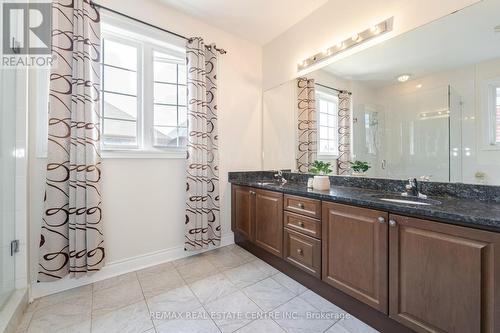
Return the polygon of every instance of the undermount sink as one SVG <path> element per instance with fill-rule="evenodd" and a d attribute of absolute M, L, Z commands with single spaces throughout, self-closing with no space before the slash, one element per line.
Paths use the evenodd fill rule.
<path fill-rule="evenodd" d="M 416 197 L 410 197 L 399 195 L 376 195 L 372 197 L 374 197 L 382 201 L 397 203 L 417 205 L 426 206 L 440 205 L 441 203 L 440 201 L 431 199 L 427 199 Z"/>

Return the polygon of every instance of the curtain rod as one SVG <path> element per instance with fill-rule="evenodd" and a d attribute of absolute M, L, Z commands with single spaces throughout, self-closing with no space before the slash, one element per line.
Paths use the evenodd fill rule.
<path fill-rule="evenodd" d="M 124 17 L 131 20 L 141 23 L 153 28 L 157 29 L 175 36 L 188 41 L 192 41 L 193 39 L 163 28 L 154 25 L 143 21 L 112 9 L 96 3 L 92 1 L 92 3 L 96 8 L 105 10 Z M 215 50 L 222 54 L 226 54 L 228 52 L 227 51 L 223 49 L 217 48 L 215 44 L 212 45 L 208 45 L 209 48 L 214 47 Z"/>
<path fill-rule="evenodd" d="M 350 95 L 352 95 L 352 93 L 348 91 L 344 90 L 342 90 L 335 88 L 320 84 L 321 83 L 315 83 L 315 85 L 321 86 L 321 87 L 336 91 L 336 92 L 341 93 L 346 93 Z"/>

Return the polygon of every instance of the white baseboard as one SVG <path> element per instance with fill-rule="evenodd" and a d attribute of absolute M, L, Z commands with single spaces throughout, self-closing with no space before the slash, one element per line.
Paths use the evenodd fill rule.
<path fill-rule="evenodd" d="M 52 282 L 36 283 L 32 285 L 30 301 L 38 298 L 89 284 L 127 273 L 153 266 L 208 251 L 213 249 L 189 252 L 185 251 L 183 245 L 151 253 L 114 262 L 107 263 L 100 271 L 90 276 L 76 279 L 64 278 L 58 281 Z M 234 244 L 234 235 L 232 232 L 221 236 L 221 246 Z"/>

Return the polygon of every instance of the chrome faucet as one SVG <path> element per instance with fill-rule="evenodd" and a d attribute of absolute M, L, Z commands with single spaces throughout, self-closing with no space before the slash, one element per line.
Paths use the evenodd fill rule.
<path fill-rule="evenodd" d="M 283 171 L 282 170 L 278 170 L 276 174 L 275 173 L 274 178 L 278 180 L 281 184 L 281 186 L 285 185 L 287 182 L 288 181 L 284 178 L 283 173 Z"/>
<path fill-rule="evenodd" d="M 405 186 L 405 190 L 407 190 L 401 194 L 404 196 L 410 196 L 422 198 L 427 198 L 427 196 L 421 193 L 420 193 L 417 179 L 415 178 L 411 178 L 408 180 L 408 184 Z"/>

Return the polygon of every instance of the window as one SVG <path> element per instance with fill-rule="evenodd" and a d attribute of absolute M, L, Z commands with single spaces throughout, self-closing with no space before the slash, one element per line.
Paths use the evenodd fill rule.
<path fill-rule="evenodd" d="M 185 147 L 187 134 L 187 107 L 186 66 L 167 54 L 155 51 L 154 54 L 154 145 L 162 147 Z"/>
<path fill-rule="evenodd" d="M 102 38 L 102 80 L 101 84 L 102 118 L 102 150 L 147 152 L 160 153 L 173 150 L 181 152 L 185 150 L 187 133 L 187 84 L 184 42 L 169 43 L 171 36 L 165 33 L 129 20 L 106 15 L 103 19 Z"/>
<path fill-rule="evenodd" d="M 495 90 L 495 101 L 496 99 L 495 108 L 494 125 L 495 129 L 494 131 L 495 135 L 495 139 L 494 141 L 496 145 L 500 144 L 500 86 L 497 86 Z"/>
<path fill-rule="evenodd" d="M 334 94 L 326 89 L 320 89 L 316 86 L 316 106 L 318 118 L 318 155 L 321 156 L 334 157 L 338 156 L 338 97 Z"/>

